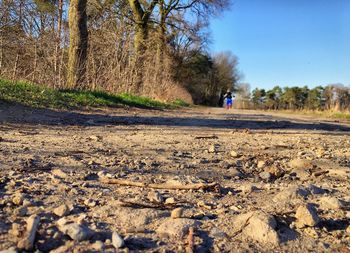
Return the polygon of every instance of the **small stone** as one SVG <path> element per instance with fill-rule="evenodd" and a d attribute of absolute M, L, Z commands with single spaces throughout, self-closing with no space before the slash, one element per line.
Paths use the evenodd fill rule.
<path fill-rule="evenodd" d="M 349 225 L 346 230 L 347 234 L 350 235 L 350 225 Z"/>
<path fill-rule="evenodd" d="M 333 197 L 321 197 L 319 201 L 320 207 L 321 209 L 332 210 L 338 210 L 343 208 L 343 206 L 342 204 L 337 198 Z"/>
<path fill-rule="evenodd" d="M 22 193 L 17 193 L 13 196 L 12 200 L 13 204 L 18 205 L 22 205 L 25 197 L 26 196 Z"/>
<path fill-rule="evenodd" d="M 263 171 L 264 172 L 259 173 L 259 177 L 264 180 L 266 181 L 270 181 L 271 177 L 272 177 L 271 173 Z"/>
<path fill-rule="evenodd" d="M 93 234 L 93 232 L 87 227 L 83 225 L 80 225 L 76 223 L 72 223 L 68 224 L 61 226 L 58 227 L 61 232 L 67 235 L 72 239 L 75 241 L 83 241 L 89 239 Z"/>
<path fill-rule="evenodd" d="M 313 166 L 310 160 L 305 159 L 301 159 L 297 158 L 298 159 L 294 159 L 289 162 L 289 166 L 293 169 L 311 169 Z"/>
<path fill-rule="evenodd" d="M 210 235 L 213 237 L 220 238 L 225 238 L 227 236 L 226 233 L 219 229 L 220 228 L 215 227 L 210 231 Z"/>
<path fill-rule="evenodd" d="M 171 212 L 171 218 L 175 219 L 183 217 L 182 216 L 183 212 L 183 208 L 180 207 L 175 209 Z"/>
<path fill-rule="evenodd" d="M 73 206 L 71 205 L 64 204 L 59 206 L 53 210 L 53 213 L 58 216 L 61 217 L 68 215 L 73 209 Z"/>
<path fill-rule="evenodd" d="M 12 247 L 10 248 L 5 250 L 1 250 L 0 253 L 17 253 L 17 252 L 16 248 Z"/>
<path fill-rule="evenodd" d="M 312 227 L 316 225 L 320 222 L 320 219 L 314 206 L 308 203 L 308 204 L 300 206 L 298 208 L 295 216 L 297 220 L 295 224 L 297 228 L 310 227 Z"/>
<path fill-rule="evenodd" d="M 237 216 L 234 221 L 234 229 L 239 231 L 241 229 L 244 235 L 253 239 L 263 244 L 268 244 L 277 245 L 281 242 L 276 231 L 277 223 L 273 216 L 261 211 L 253 211 Z"/>
<path fill-rule="evenodd" d="M 69 176 L 69 175 L 60 169 L 53 169 L 51 172 L 53 175 L 61 178 L 68 178 Z"/>
<path fill-rule="evenodd" d="M 171 237 L 181 238 L 185 236 L 188 232 L 190 227 L 197 227 L 199 224 L 199 222 L 191 219 L 183 218 L 179 218 L 177 219 L 168 219 L 163 222 L 157 229 L 157 233 L 161 235 L 165 235 Z"/>
<path fill-rule="evenodd" d="M 97 205 L 96 201 L 95 201 L 91 199 L 86 199 L 84 202 L 85 205 L 89 207 L 95 207 Z"/>
<path fill-rule="evenodd" d="M 165 203 L 166 204 L 174 204 L 175 202 L 175 198 L 171 197 L 170 198 L 166 198 Z"/>
<path fill-rule="evenodd" d="M 319 238 L 319 233 L 312 227 L 308 227 L 304 229 L 304 233 L 311 237 L 315 239 Z"/>
<path fill-rule="evenodd" d="M 124 241 L 120 235 L 116 232 L 113 232 L 112 237 L 112 245 L 117 249 L 118 249 L 124 246 Z"/>
<path fill-rule="evenodd" d="M 101 137 L 94 135 L 92 135 L 87 138 L 90 140 L 97 141 L 101 139 Z"/>
<path fill-rule="evenodd" d="M 97 174 L 99 178 L 103 178 L 106 177 L 107 172 L 103 170 L 101 172 L 100 170 Z"/>
<path fill-rule="evenodd" d="M 266 163 L 265 161 L 261 160 L 259 162 L 258 160 L 257 167 L 259 169 L 261 169 L 265 167 Z"/>
<path fill-rule="evenodd" d="M 238 158 L 240 155 L 235 151 L 231 151 L 230 153 L 231 157 L 236 158 Z"/>
<path fill-rule="evenodd" d="M 104 243 L 103 242 L 98 240 L 99 241 L 96 241 L 93 245 L 92 243 L 92 248 L 97 251 L 99 252 L 103 251 L 104 247 Z"/>
<path fill-rule="evenodd" d="M 208 152 L 211 153 L 215 153 L 217 150 L 215 145 L 210 145 L 209 149 L 208 147 Z"/>
<path fill-rule="evenodd" d="M 21 225 L 17 223 L 13 223 L 12 226 L 11 230 L 8 232 L 12 235 L 16 237 L 17 237 L 21 234 L 21 230 L 22 226 Z"/>
<path fill-rule="evenodd" d="M 147 196 L 150 201 L 152 202 L 159 203 L 163 203 L 164 201 L 164 197 L 157 191 L 153 191 L 149 192 Z"/>

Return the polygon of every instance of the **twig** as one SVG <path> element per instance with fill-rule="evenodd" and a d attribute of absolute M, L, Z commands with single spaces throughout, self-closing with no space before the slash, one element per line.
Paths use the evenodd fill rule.
<path fill-rule="evenodd" d="M 218 139 L 218 136 L 214 135 L 210 136 L 196 136 L 195 139 Z"/>
<path fill-rule="evenodd" d="M 194 253 L 194 228 L 192 227 L 189 228 L 189 233 L 187 238 L 187 242 L 186 253 Z"/>
<path fill-rule="evenodd" d="M 147 188 L 160 189 L 167 189 L 188 190 L 194 190 L 216 188 L 214 187 L 218 185 L 219 184 L 215 182 L 211 183 L 200 183 L 183 185 L 164 183 L 158 184 L 152 183 L 134 182 L 134 181 L 115 179 L 103 179 L 99 180 L 103 183 L 110 184 L 115 184 L 123 186 L 131 186 Z"/>
<path fill-rule="evenodd" d="M 18 248 L 26 250 L 31 250 L 33 247 L 35 236 L 40 219 L 39 216 L 34 214 L 35 215 L 30 216 L 27 221 L 27 230 L 24 236 L 24 238 L 19 241 L 17 247 L 18 245 Z"/>
<path fill-rule="evenodd" d="M 142 208 L 149 208 L 166 209 L 170 209 L 168 210 L 175 208 L 173 207 L 178 205 L 176 204 L 172 204 L 166 205 L 162 203 L 158 204 L 152 203 L 143 203 L 128 201 L 123 201 L 119 200 L 118 203 L 118 205 L 125 207 Z"/>

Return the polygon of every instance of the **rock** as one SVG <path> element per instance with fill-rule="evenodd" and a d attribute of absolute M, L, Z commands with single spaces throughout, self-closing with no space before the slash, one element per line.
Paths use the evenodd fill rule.
<path fill-rule="evenodd" d="M 126 228 L 130 228 L 141 227 L 146 225 L 161 217 L 164 217 L 165 212 L 147 208 L 142 209 L 138 209 L 122 207 L 114 207 L 112 211 L 113 212 L 117 215 L 116 217 L 116 221 Z"/>
<path fill-rule="evenodd" d="M 231 151 L 230 154 L 232 158 L 237 158 L 241 156 L 235 151 Z"/>
<path fill-rule="evenodd" d="M 289 167 L 290 165 L 291 169 L 311 169 L 313 166 L 310 160 L 305 159 L 301 159 L 297 158 L 298 159 L 294 159 L 289 162 Z"/>
<path fill-rule="evenodd" d="M 218 238 L 225 238 L 227 236 L 226 233 L 219 229 L 220 228 L 214 227 L 215 228 L 211 229 L 210 234 L 211 237 Z"/>
<path fill-rule="evenodd" d="M 17 192 L 13 197 L 12 200 L 13 204 L 18 205 L 22 205 L 25 198 L 25 195 L 22 193 Z"/>
<path fill-rule="evenodd" d="M 320 206 L 321 209 L 330 210 L 330 209 L 334 210 L 338 210 L 343 208 L 342 202 L 337 199 L 338 198 L 332 197 L 327 197 L 329 196 L 320 198 L 319 202 Z"/>
<path fill-rule="evenodd" d="M 53 213 L 58 216 L 61 217 L 68 215 L 73 209 L 73 205 L 63 204 L 59 206 L 54 209 L 53 208 Z"/>
<path fill-rule="evenodd" d="M 175 198 L 171 197 L 170 198 L 166 198 L 165 203 L 166 204 L 174 204 L 175 202 Z"/>
<path fill-rule="evenodd" d="M 231 168 L 233 167 L 229 168 L 225 174 L 225 176 L 233 177 L 237 177 L 242 178 L 243 176 L 243 174 L 236 168 Z"/>
<path fill-rule="evenodd" d="M 152 191 L 148 193 L 147 198 L 152 202 L 159 203 L 163 203 L 164 201 L 164 197 L 157 191 Z"/>
<path fill-rule="evenodd" d="M 98 240 L 99 241 L 97 241 L 93 244 L 91 245 L 92 249 L 93 249 L 99 252 L 103 251 L 104 247 L 104 243 L 103 242 Z"/>
<path fill-rule="evenodd" d="M 310 237 L 314 238 L 315 239 L 319 238 L 319 233 L 312 227 L 308 227 L 306 228 L 305 228 L 303 232 Z"/>
<path fill-rule="evenodd" d="M 76 223 L 69 223 L 71 224 L 66 224 L 58 227 L 59 230 L 63 233 L 67 235 L 72 239 L 75 241 L 83 241 L 89 239 L 93 234 L 92 230 L 91 230 L 87 227 L 83 225 L 80 225 Z"/>
<path fill-rule="evenodd" d="M 53 175 L 61 178 L 68 178 L 69 176 L 69 175 L 60 169 L 53 169 L 51 172 Z"/>
<path fill-rule="evenodd" d="M 257 168 L 260 169 L 264 168 L 266 164 L 266 162 L 262 160 L 259 160 L 257 164 Z"/>
<path fill-rule="evenodd" d="M 297 220 L 296 220 L 295 224 L 297 228 L 310 227 L 316 226 L 320 221 L 320 219 L 314 206 L 308 203 L 309 204 L 299 206 L 296 212 L 295 216 Z"/>
<path fill-rule="evenodd" d="M 350 235 L 350 225 L 349 225 L 346 230 L 347 234 Z"/>
<path fill-rule="evenodd" d="M 309 179 L 311 175 L 310 171 L 307 169 L 297 168 L 299 169 L 293 169 L 290 174 L 291 176 L 295 176 L 301 180 L 303 180 L 304 181 Z"/>
<path fill-rule="evenodd" d="M 161 235 L 165 235 L 171 237 L 181 238 L 185 236 L 188 232 L 190 227 L 197 227 L 199 224 L 199 222 L 191 219 L 183 218 L 180 218 L 176 219 L 167 219 L 156 229 L 157 233 Z"/>
<path fill-rule="evenodd" d="M 94 141 L 98 141 L 102 139 L 102 137 L 94 135 L 92 135 L 88 137 L 88 139 Z"/>
<path fill-rule="evenodd" d="M 17 250 L 13 247 L 10 248 L 5 250 L 1 250 L 0 253 L 17 253 Z"/>
<path fill-rule="evenodd" d="M 268 167 L 263 171 L 270 173 L 273 177 L 277 178 L 281 177 L 284 173 L 284 171 L 280 168 L 277 166 L 273 165 Z"/>
<path fill-rule="evenodd" d="M 218 150 L 217 149 L 215 145 L 211 145 L 208 149 L 208 152 L 210 153 L 214 153 Z"/>
<path fill-rule="evenodd" d="M 292 202 L 299 199 L 303 199 L 309 195 L 310 193 L 308 190 L 303 187 L 299 186 L 291 186 L 278 193 L 273 199 L 273 201 L 279 204 Z"/>
<path fill-rule="evenodd" d="M 85 199 L 84 202 L 85 205 L 89 207 L 95 207 L 97 205 L 96 201 L 95 201 L 91 199 Z"/>
<path fill-rule="evenodd" d="M 262 244 L 267 244 L 265 245 L 271 244 L 275 246 L 279 245 L 280 240 L 276 231 L 275 230 L 277 226 L 276 221 L 273 216 L 266 213 L 262 211 L 254 211 L 239 215 L 234 219 L 234 226 L 235 230 L 234 233 L 241 230 L 244 235 L 252 239 L 257 241 Z"/>
<path fill-rule="evenodd" d="M 21 224 L 15 223 L 13 223 L 12 226 L 11 231 L 10 229 L 9 234 L 14 235 L 12 236 L 18 237 L 21 233 L 21 228 L 22 228 Z"/>
<path fill-rule="evenodd" d="M 183 208 L 180 207 L 175 209 L 171 212 L 171 218 L 175 219 L 177 218 L 181 218 L 183 213 Z"/>
<path fill-rule="evenodd" d="M 112 237 L 112 245 L 117 249 L 122 248 L 124 245 L 124 241 L 122 237 L 116 232 L 113 232 Z"/>
<path fill-rule="evenodd" d="M 270 181 L 272 177 L 272 175 L 268 172 L 264 171 L 264 172 L 259 173 L 259 177 L 264 180 L 266 181 Z"/>

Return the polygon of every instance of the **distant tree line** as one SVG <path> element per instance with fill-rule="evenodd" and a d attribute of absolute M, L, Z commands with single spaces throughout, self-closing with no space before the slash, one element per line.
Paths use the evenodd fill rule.
<path fill-rule="evenodd" d="M 319 86 L 311 89 L 306 86 L 302 87 L 283 87 L 277 86 L 272 89 L 268 90 L 256 88 L 251 93 L 249 108 L 262 109 L 277 110 L 281 109 L 300 110 L 336 110 L 334 111 L 350 110 L 350 87 L 339 84 L 333 84 L 335 85 Z"/>
<path fill-rule="evenodd" d="M 98 89 L 114 92 L 127 92 L 166 100 L 178 98 L 203 104 L 216 104 L 218 94 L 227 88 L 235 86 L 239 78 L 236 57 L 230 53 L 222 53 L 212 56 L 207 49 L 209 35 L 208 30 L 208 21 L 210 17 L 218 15 L 229 6 L 229 0 L 26 0 L 0 0 L 0 76 L 13 80 L 20 79 L 48 85 L 55 88 L 87 89 L 92 90 Z"/>

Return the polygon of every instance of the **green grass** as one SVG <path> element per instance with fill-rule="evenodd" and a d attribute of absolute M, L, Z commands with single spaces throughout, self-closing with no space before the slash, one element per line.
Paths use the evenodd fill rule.
<path fill-rule="evenodd" d="M 89 107 L 112 107 L 125 106 L 155 109 L 171 109 L 179 107 L 188 106 L 188 104 L 180 100 L 176 100 L 171 103 L 165 103 L 145 97 L 126 94 L 119 94 L 117 95 L 101 91 L 89 91 L 67 90 L 58 90 L 26 82 L 16 82 L 0 79 L 0 99 L 9 102 L 13 102 L 37 108 L 54 108 L 59 109 Z"/>

